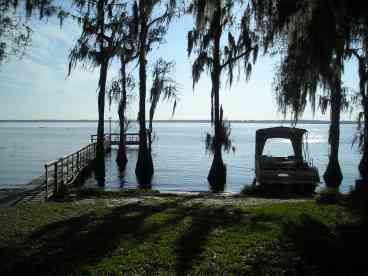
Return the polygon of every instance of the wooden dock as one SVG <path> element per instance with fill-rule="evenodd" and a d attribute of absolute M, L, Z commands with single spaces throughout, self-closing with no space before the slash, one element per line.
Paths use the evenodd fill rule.
<path fill-rule="evenodd" d="M 50 197 L 60 192 L 65 185 L 72 185 L 82 172 L 90 166 L 96 157 L 97 135 L 91 135 L 91 143 L 77 151 L 69 154 L 61 158 L 49 162 L 44 165 L 45 169 L 45 174 L 44 197 L 46 200 Z M 104 143 L 105 150 L 106 152 L 110 151 L 112 145 L 118 145 L 120 140 L 120 134 L 105 134 Z M 139 133 L 126 133 L 126 145 L 139 145 Z"/>

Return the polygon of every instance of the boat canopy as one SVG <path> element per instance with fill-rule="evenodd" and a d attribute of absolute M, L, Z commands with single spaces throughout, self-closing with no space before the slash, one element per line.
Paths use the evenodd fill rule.
<path fill-rule="evenodd" d="M 291 141 L 295 156 L 296 160 L 303 160 L 302 151 L 302 143 L 303 135 L 308 131 L 305 129 L 289 127 L 273 127 L 271 128 L 258 129 L 256 132 L 256 158 L 262 155 L 263 150 L 267 139 L 276 138 L 281 138 L 288 139 Z"/>

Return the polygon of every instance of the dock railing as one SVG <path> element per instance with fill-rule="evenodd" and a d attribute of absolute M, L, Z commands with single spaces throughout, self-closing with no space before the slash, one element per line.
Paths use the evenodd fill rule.
<path fill-rule="evenodd" d="M 96 157 L 96 142 L 93 142 L 75 152 L 69 154 L 62 157 L 57 160 L 54 160 L 45 164 L 45 198 L 47 199 L 51 196 L 59 193 L 63 189 L 63 185 L 67 185 L 74 182 L 82 170 L 88 166 Z M 110 149 L 110 139 L 107 137 L 105 137 L 104 144 L 105 150 Z"/>
<path fill-rule="evenodd" d="M 126 133 L 125 136 L 126 145 L 139 145 L 139 133 Z M 119 145 L 120 141 L 120 134 L 118 133 L 112 133 L 110 134 L 105 134 L 105 138 L 107 136 L 109 136 L 111 143 L 111 145 Z M 97 141 L 97 135 L 91 135 L 91 143 L 93 143 Z"/>

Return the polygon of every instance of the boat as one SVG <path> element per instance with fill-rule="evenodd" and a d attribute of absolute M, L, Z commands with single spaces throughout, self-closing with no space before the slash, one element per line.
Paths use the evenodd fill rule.
<path fill-rule="evenodd" d="M 291 127 L 273 127 L 269 128 L 257 129 L 256 134 L 255 163 L 255 185 L 259 185 L 266 189 L 278 189 L 296 192 L 309 193 L 313 193 L 320 180 L 318 169 L 314 167 L 311 160 L 306 160 L 307 150 L 307 142 L 303 143 L 303 138 L 307 136 L 308 131 L 306 129 Z M 290 156 L 271 156 L 263 155 L 263 151 L 267 140 L 273 138 L 286 139 L 290 140 L 294 154 Z"/>

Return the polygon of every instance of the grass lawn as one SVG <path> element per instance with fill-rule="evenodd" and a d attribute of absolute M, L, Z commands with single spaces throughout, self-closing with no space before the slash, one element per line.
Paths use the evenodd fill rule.
<path fill-rule="evenodd" d="M 26 204 L 0 210 L 0 275 L 193 275 L 368 275 L 366 252 L 368 245 L 367 224 L 360 218 L 341 206 L 316 204 L 313 200 L 289 201 L 278 202 L 265 200 L 258 203 L 247 198 L 219 198 L 207 197 L 148 195 L 103 193 L 96 195 L 88 193 L 63 202 L 50 202 L 37 205 Z"/>

